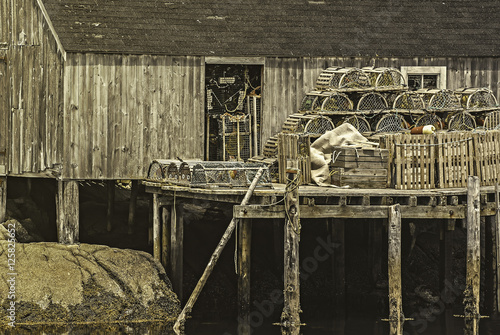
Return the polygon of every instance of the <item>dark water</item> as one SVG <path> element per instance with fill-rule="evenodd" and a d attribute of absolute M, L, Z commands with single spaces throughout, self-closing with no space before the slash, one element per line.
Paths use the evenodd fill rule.
<path fill-rule="evenodd" d="M 118 325 L 114 324 L 109 326 L 101 325 L 97 326 L 87 325 L 59 327 L 42 327 L 28 328 L 20 326 L 4 334 L 96 334 L 129 334 L 133 335 L 158 334 L 174 335 L 170 325 L 146 325 L 128 324 Z M 388 322 L 367 318 L 349 318 L 344 321 L 324 321 L 307 324 L 301 328 L 301 335 L 324 335 L 328 334 L 349 335 L 384 335 L 389 334 Z M 428 320 L 406 321 L 404 329 L 404 335 L 416 335 L 420 334 L 437 335 L 458 335 L 463 334 L 463 319 L 450 316 L 442 316 Z M 194 319 L 188 319 L 186 335 L 238 335 L 237 325 L 234 321 L 212 322 L 204 322 Z M 500 335 L 500 319 L 482 319 L 480 323 L 480 335 Z M 281 335 L 280 327 L 267 323 L 252 328 L 251 334 L 258 335 Z"/>

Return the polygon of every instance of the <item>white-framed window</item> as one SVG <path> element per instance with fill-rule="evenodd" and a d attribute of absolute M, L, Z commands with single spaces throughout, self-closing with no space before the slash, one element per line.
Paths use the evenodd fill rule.
<path fill-rule="evenodd" d="M 401 71 L 406 81 L 408 86 L 410 90 L 424 89 L 428 88 L 429 89 L 435 88 L 442 89 L 446 89 L 446 66 L 402 66 Z"/>

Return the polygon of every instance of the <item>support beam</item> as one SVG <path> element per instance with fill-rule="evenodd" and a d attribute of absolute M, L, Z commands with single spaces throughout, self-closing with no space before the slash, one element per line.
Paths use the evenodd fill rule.
<path fill-rule="evenodd" d="M 485 217 L 484 234 L 484 263 L 485 267 L 484 272 L 485 279 L 484 280 L 484 314 L 492 316 L 496 311 L 496 286 L 495 282 L 496 274 L 496 269 L 495 230 L 495 216 Z"/>
<path fill-rule="evenodd" d="M 466 286 L 464 294 L 465 324 L 464 335 L 479 335 L 479 327 L 480 315 L 479 311 L 480 293 L 480 184 L 478 176 L 468 176 L 467 195 L 467 263 Z"/>
<path fill-rule="evenodd" d="M 109 233 L 112 229 L 114 217 L 114 211 L 115 189 L 115 180 L 108 180 L 107 183 L 107 230 Z"/>
<path fill-rule="evenodd" d="M 237 249 L 238 264 L 238 335 L 251 335 L 250 320 L 251 305 L 250 284 L 251 254 L 252 224 L 251 219 L 244 219 L 239 222 L 240 226 L 238 230 L 238 251 Z"/>
<path fill-rule="evenodd" d="M 58 189 L 56 197 L 57 217 L 57 224 L 58 242 L 64 244 L 73 244 L 79 242 L 79 186 L 78 181 L 58 181 Z"/>
<path fill-rule="evenodd" d="M 5 221 L 6 213 L 6 209 L 7 189 L 7 177 L 0 177 L 0 223 L 2 223 Z"/>
<path fill-rule="evenodd" d="M 404 318 L 402 306 L 402 295 L 401 272 L 401 214 L 399 204 L 389 207 L 388 247 L 388 268 L 389 290 L 389 313 L 390 335 L 403 335 L 403 330 Z"/>
<path fill-rule="evenodd" d="M 172 275 L 169 270 L 170 266 L 171 242 L 171 236 L 170 217 L 170 213 L 167 207 L 162 207 L 162 218 L 161 241 L 161 261 L 163 266 L 169 277 Z"/>
<path fill-rule="evenodd" d="M 158 200 L 158 194 L 153 194 L 153 255 L 154 259 L 160 261 L 160 252 L 161 248 L 160 241 L 160 229 L 161 225 L 160 216 L 160 208 Z"/>
<path fill-rule="evenodd" d="M 183 296 L 182 288 L 183 284 L 183 241 L 184 225 L 183 220 L 182 205 L 171 205 L 171 256 L 170 260 L 171 266 L 171 279 L 174 292 L 176 293 L 180 301 L 182 302 Z"/>
<path fill-rule="evenodd" d="M 281 318 L 282 333 L 289 335 L 299 335 L 300 331 L 300 269 L 299 250 L 300 232 L 301 228 L 300 224 L 299 187 L 300 173 L 294 174 L 290 173 L 288 177 L 289 182 L 286 187 L 285 196 L 285 210 L 287 214 L 285 219 L 284 250 L 284 306 Z"/>
<path fill-rule="evenodd" d="M 133 234 L 133 233 L 135 222 L 137 203 L 137 199 L 139 191 L 139 181 L 137 180 L 132 180 L 131 185 L 131 191 L 129 207 L 128 226 L 128 233 L 129 235 Z"/>

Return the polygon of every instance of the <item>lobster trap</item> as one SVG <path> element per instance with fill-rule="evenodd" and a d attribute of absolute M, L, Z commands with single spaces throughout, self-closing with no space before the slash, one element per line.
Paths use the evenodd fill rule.
<path fill-rule="evenodd" d="M 401 114 L 391 113 L 385 115 L 380 118 L 376 124 L 375 128 L 376 132 L 392 133 L 399 132 L 404 132 L 408 130 L 410 126 L 408 122 L 404 118 Z"/>
<path fill-rule="evenodd" d="M 191 186 L 196 187 L 248 187 L 252 182 L 259 169 L 263 168 L 264 172 L 259 180 L 257 186 L 262 186 L 271 187 L 271 178 L 268 165 L 260 163 L 226 162 L 211 162 L 200 162 L 192 166 L 191 171 Z"/>
<path fill-rule="evenodd" d="M 500 110 L 497 110 L 486 114 L 484 121 L 484 128 L 488 130 L 499 129 L 500 129 Z"/>
<path fill-rule="evenodd" d="M 153 182 L 167 183 L 176 184 L 189 185 L 191 180 L 191 172 L 189 164 L 186 162 L 175 160 L 153 160 L 150 165 L 148 171 L 146 179 Z"/>
<path fill-rule="evenodd" d="M 419 93 L 425 102 L 428 109 L 437 110 L 457 110 L 462 109 L 459 99 L 453 91 L 444 89 L 431 89 L 427 90 L 418 90 L 417 93 Z"/>
<path fill-rule="evenodd" d="M 444 127 L 444 123 L 441 118 L 437 115 L 433 113 L 427 113 L 418 118 L 415 124 L 415 127 L 430 125 L 432 125 L 437 129 L 443 129 Z"/>
<path fill-rule="evenodd" d="M 314 111 L 318 112 L 322 109 L 322 105 L 325 100 L 328 96 L 327 94 L 321 92 L 315 91 L 311 91 L 313 92 L 308 93 L 302 100 L 299 110 L 299 111 L 303 112 Z"/>
<path fill-rule="evenodd" d="M 321 109 L 324 112 L 350 111 L 352 111 L 354 106 L 353 102 L 346 94 L 335 92 L 331 94 L 324 99 L 322 104 Z"/>
<path fill-rule="evenodd" d="M 472 130 L 476 128 L 476 122 L 474 117 L 469 113 L 465 111 L 461 111 L 450 115 L 448 120 L 447 125 L 448 130 L 468 131 Z"/>
<path fill-rule="evenodd" d="M 421 110 L 425 108 L 425 104 L 424 101 L 420 95 L 414 92 L 404 92 L 399 94 L 394 101 L 393 106 L 394 109 L 405 110 Z"/>
<path fill-rule="evenodd" d="M 219 125 L 220 135 L 222 139 L 222 143 L 223 161 L 236 160 L 240 161 L 250 158 L 252 153 L 251 128 L 251 124 L 250 122 L 251 118 L 249 114 L 237 114 L 233 115 L 229 114 L 223 114 L 219 120 Z"/>
<path fill-rule="evenodd" d="M 297 128 L 303 131 L 300 132 L 307 134 L 321 135 L 329 131 L 334 129 L 335 127 L 333 123 L 330 118 L 320 115 L 303 115 L 300 120 L 301 125 Z"/>
<path fill-rule="evenodd" d="M 367 88 L 371 87 L 370 79 L 367 74 L 360 69 L 356 68 L 351 68 L 331 67 L 322 71 L 317 79 L 316 84 L 316 89 L 322 91 L 336 89 L 352 89 Z"/>
<path fill-rule="evenodd" d="M 378 68 L 366 67 L 361 70 L 367 74 L 370 80 L 371 86 L 378 88 L 401 88 L 405 85 L 405 81 L 403 76 L 401 72 L 394 68 L 388 68 L 382 67 Z"/>
<path fill-rule="evenodd" d="M 387 100 L 385 98 L 382 94 L 375 92 L 371 92 L 369 93 L 365 93 L 360 99 L 357 105 L 357 110 L 362 111 L 366 111 L 383 110 L 388 108 Z"/>
<path fill-rule="evenodd" d="M 492 108 L 498 105 L 497 101 L 491 90 L 486 88 L 467 88 L 460 90 L 456 90 L 455 93 L 460 101 L 462 107 L 466 109 L 475 109 Z"/>
<path fill-rule="evenodd" d="M 356 115 L 346 117 L 342 122 L 341 120 L 341 124 L 348 123 L 355 127 L 360 133 L 369 132 L 371 131 L 371 127 L 370 124 L 365 117 L 360 116 Z"/>

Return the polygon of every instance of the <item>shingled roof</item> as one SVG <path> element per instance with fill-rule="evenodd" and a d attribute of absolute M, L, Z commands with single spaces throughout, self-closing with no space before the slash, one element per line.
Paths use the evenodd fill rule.
<path fill-rule="evenodd" d="M 500 1 L 466 0 L 316 0 L 119 0 L 42 0 L 65 50 L 69 52 L 231 56 L 393 56 L 397 57 L 410 56 L 500 56 Z"/>

